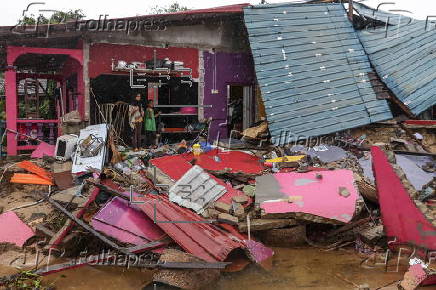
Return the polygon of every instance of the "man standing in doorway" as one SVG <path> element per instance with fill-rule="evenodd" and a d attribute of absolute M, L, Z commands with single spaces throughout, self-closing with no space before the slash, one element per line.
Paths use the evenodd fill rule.
<path fill-rule="evenodd" d="M 141 99 L 141 94 L 138 93 L 135 97 L 130 106 L 129 107 L 129 123 L 133 131 L 132 144 L 134 151 L 138 151 L 141 146 L 141 133 L 144 115 L 144 111 L 143 106 Z"/>

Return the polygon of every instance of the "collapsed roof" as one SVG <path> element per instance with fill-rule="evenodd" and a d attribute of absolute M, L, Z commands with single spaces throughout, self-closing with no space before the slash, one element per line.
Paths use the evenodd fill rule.
<path fill-rule="evenodd" d="M 373 21 L 388 23 L 384 27 L 369 28 L 358 31 L 358 35 L 373 66 L 385 84 L 395 95 L 401 101 L 410 109 L 413 114 L 418 114 L 436 104 L 436 48 L 435 44 L 436 38 L 436 30 L 434 21 L 424 20 L 418 20 L 402 15 L 389 13 L 372 9 L 356 2 L 354 6 L 355 11 L 363 17 Z"/>
<path fill-rule="evenodd" d="M 386 101 L 378 99 L 368 76 L 372 69 L 368 58 L 347 15 L 345 8 L 340 4 L 281 4 L 261 5 L 244 8 L 244 19 L 248 31 L 250 44 L 253 55 L 257 77 L 265 105 L 269 127 L 272 136 L 286 142 L 294 141 L 299 138 L 305 138 L 327 134 L 392 118 L 392 114 Z"/>

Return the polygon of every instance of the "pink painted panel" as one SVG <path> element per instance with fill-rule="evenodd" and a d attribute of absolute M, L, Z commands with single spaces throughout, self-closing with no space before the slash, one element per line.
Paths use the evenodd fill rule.
<path fill-rule="evenodd" d="M 296 172 L 274 174 L 274 178 L 278 181 L 280 188 L 280 192 L 287 196 L 300 196 L 301 200 L 292 202 L 282 201 L 269 201 L 261 203 L 261 207 L 268 213 L 289 213 L 294 212 L 305 213 L 314 215 L 347 223 L 351 220 L 355 211 L 356 201 L 359 196 L 354 184 L 353 172 L 349 170 L 336 170 L 319 172 L 318 173 L 322 175 L 322 179 L 316 179 L 317 172 L 295 173 Z M 347 198 L 339 194 L 339 187 L 346 188 L 350 194 Z"/>
<path fill-rule="evenodd" d="M 117 197 L 106 204 L 94 217 L 92 221 L 92 226 L 98 230 L 116 238 L 121 241 L 137 245 L 141 245 L 149 241 L 155 241 L 164 237 L 165 233 L 149 218 L 144 213 L 129 206 L 127 201 Z"/>
<path fill-rule="evenodd" d="M 24 223 L 14 212 L 10 211 L 0 215 L 0 242 L 5 243 L 3 242 L 15 244 L 20 247 L 22 247 L 26 241 L 30 238 L 34 236 L 34 233 L 31 228 Z"/>

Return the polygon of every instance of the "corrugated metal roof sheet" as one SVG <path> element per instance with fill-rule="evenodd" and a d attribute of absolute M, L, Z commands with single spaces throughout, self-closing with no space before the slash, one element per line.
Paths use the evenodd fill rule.
<path fill-rule="evenodd" d="M 219 228 L 188 209 L 180 207 L 174 203 L 170 202 L 166 196 L 150 194 L 144 197 L 144 203 L 138 204 L 139 208 L 150 218 L 154 220 L 159 227 L 179 245 L 186 251 L 197 257 L 209 262 L 224 261 L 230 252 L 238 248 L 245 248 L 244 242 L 234 235 Z"/>
<path fill-rule="evenodd" d="M 424 20 L 417 20 L 406 17 L 393 14 L 377 12 L 374 19 L 385 21 L 389 20 L 390 26 L 359 31 L 358 35 L 372 64 L 384 83 L 396 96 L 400 100 L 415 114 L 419 114 L 431 106 L 436 104 L 436 31 L 435 24 Z M 367 17 L 373 17 L 366 7 L 357 4 L 355 7 L 356 11 Z"/>
<path fill-rule="evenodd" d="M 340 4 L 274 4 L 254 6 L 244 9 L 244 17 L 254 58 L 257 77 L 265 104 L 271 135 L 276 138 L 286 138 L 286 141 L 292 141 L 301 136 L 317 136 L 392 118 L 391 112 L 385 100 L 377 100 L 367 74 L 372 71 L 369 61 L 350 22 L 347 18 L 345 8 Z"/>
<path fill-rule="evenodd" d="M 195 165 L 182 176 L 169 190 L 169 197 L 170 201 L 174 202 L 184 207 L 193 209 L 197 213 L 203 212 L 206 206 L 210 203 L 214 202 L 226 192 L 226 188 L 224 186 L 220 185 L 207 173 L 199 166 Z"/>

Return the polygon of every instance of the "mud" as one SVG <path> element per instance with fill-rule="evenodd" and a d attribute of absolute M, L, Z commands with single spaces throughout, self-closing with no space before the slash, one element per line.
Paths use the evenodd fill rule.
<path fill-rule="evenodd" d="M 229 290 L 250 289 L 250 290 L 295 289 L 328 290 L 355 289 L 355 285 L 368 284 L 371 289 L 376 289 L 390 284 L 403 278 L 406 267 L 401 264 L 397 273 L 394 261 L 388 268 L 389 272 L 384 272 L 385 268 L 382 264 L 375 266 L 371 263 L 361 265 L 364 258 L 359 256 L 352 248 L 333 251 L 326 251 L 314 248 L 304 248 L 274 248 L 275 254 L 273 261 L 273 268 L 270 273 L 255 265 L 251 265 L 242 271 L 234 273 L 223 273 L 217 283 L 205 289 Z M 127 269 L 112 267 L 96 267 L 87 266 L 49 275 L 43 278 L 44 285 L 53 286 L 57 289 L 79 289 L 83 290 L 114 289 L 141 289 L 152 280 L 153 270 Z M 0 267 L 1 275 L 14 273 L 9 267 Z M 381 262 L 381 258 L 377 261 Z"/>

